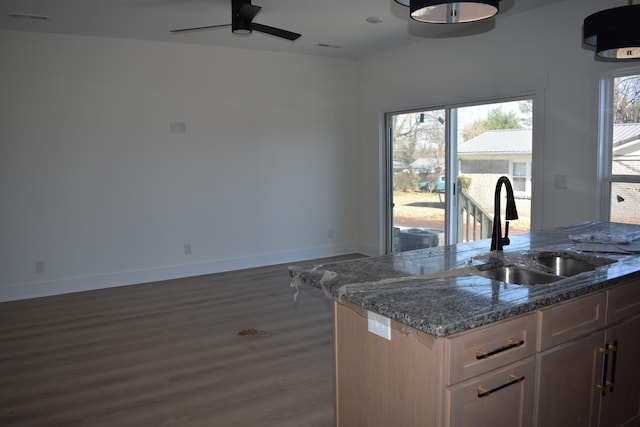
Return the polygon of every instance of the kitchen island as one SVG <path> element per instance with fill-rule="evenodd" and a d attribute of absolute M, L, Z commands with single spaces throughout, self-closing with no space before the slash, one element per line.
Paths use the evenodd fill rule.
<path fill-rule="evenodd" d="M 601 253 L 577 251 L 576 236 L 626 236 L 639 233 L 640 226 L 598 222 L 588 223 L 513 236 L 504 253 L 490 253 L 488 240 L 318 266 L 305 270 L 291 268 L 292 286 L 310 285 L 323 289 L 334 301 L 334 327 L 336 382 L 336 421 L 340 426 L 470 426 L 475 425 L 552 426 L 615 426 L 640 420 L 640 376 L 636 368 L 640 355 L 640 257 L 629 253 Z M 480 270 L 500 264 L 539 268 L 535 256 L 543 253 L 547 256 L 555 253 L 588 258 L 595 269 L 541 284 L 514 284 L 484 276 Z"/>

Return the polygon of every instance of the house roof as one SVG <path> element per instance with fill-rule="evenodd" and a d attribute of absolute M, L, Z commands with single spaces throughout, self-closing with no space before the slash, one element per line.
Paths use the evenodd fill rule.
<path fill-rule="evenodd" d="M 506 130 L 490 130 L 463 143 L 458 146 L 458 153 L 463 154 L 480 154 L 489 153 L 493 154 L 497 153 L 510 154 L 531 153 L 532 147 L 532 129 L 508 129 Z M 613 142 L 614 150 L 622 151 L 624 146 L 628 150 L 632 144 L 636 148 L 640 140 L 640 123 L 625 123 L 614 125 L 613 134 Z"/>
<path fill-rule="evenodd" d="M 625 144 L 630 142 L 640 140 L 640 123 L 622 123 L 620 124 L 615 124 L 613 130 L 613 143 L 614 147 Z"/>
<path fill-rule="evenodd" d="M 531 153 L 532 149 L 532 129 L 527 129 L 490 130 L 469 140 L 469 141 L 462 143 L 458 146 L 458 153 Z"/>

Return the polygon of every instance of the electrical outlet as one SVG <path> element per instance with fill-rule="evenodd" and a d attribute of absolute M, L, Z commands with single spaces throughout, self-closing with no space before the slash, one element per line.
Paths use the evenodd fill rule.
<path fill-rule="evenodd" d="M 184 255 L 188 256 L 191 255 L 192 255 L 192 248 L 190 243 L 186 243 L 188 244 L 184 244 Z"/>
<path fill-rule="evenodd" d="M 567 175 L 555 175 L 554 178 L 554 188 L 557 189 L 567 189 Z"/>
<path fill-rule="evenodd" d="M 182 134 L 186 133 L 186 123 L 181 121 L 179 122 L 170 122 L 170 133 L 173 134 Z"/>
<path fill-rule="evenodd" d="M 372 333 L 388 340 L 391 340 L 391 334 L 390 319 L 373 312 L 368 311 L 368 331 Z"/>
<path fill-rule="evenodd" d="M 35 272 L 41 274 L 39 273 L 44 273 L 46 268 L 45 267 L 45 262 L 42 260 L 37 260 L 35 263 Z"/>
<path fill-rule="evenodd" d="M 330 228 L 329 228 L 327 233 L 328 239 L 333 239 L 334 235 L 334 229 Z"/>

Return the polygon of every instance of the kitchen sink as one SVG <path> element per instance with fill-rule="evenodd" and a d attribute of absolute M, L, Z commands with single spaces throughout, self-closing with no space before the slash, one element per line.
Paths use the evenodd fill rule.
<path fill-rule="evenodd" d="M 494 259 L 490 263 L 477 266 L 477 275 L 510 284 L 527 285 L 538 285 L 551 283 L 586 272 L 594 271 L 599 267 L 616 262 L 616 260 L 586 255 L 569 251 L 530 251 L 518 256 L 517 262 L 507 264 L 502 260 Z"/>
<path fill-rule="evenodd" d="M 563 277 L 556 275 L 528 269 L 513 265 L 501 266 L 482 270 L 478 270 L 477 274 L 481 276 L 511 284 L 528 285 L 548 284 L 563 279 Z"/>
<path fill-rule="evenodd" d="M 589 271 L 593 271 L 600 267 L 616 262 L 616 260 L 605 258 L 579 254 L 567 251 L 550 251 L 548 252 L 539 252 L 530 254 L 533 263 L 546 271 L 559 276 L 569 277 Z"/>

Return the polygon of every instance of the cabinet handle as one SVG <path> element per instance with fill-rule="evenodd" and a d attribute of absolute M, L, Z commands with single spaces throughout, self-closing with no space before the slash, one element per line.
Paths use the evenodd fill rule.
<path fill-rule="evenodd" d="M 518 347 L 524 344 L 524 340 L 517 340 L 509 339 L 507 345 L 491 351 L 489 352 L 484 352 L 480 350 L 476 350 L 476 359 L 480 360 L 507 350 Z"/>
<path fill-rule="evenodd" d="M 489 390 L 479 387 L 477 388 L 477 392 L 478 398 L 486 397 L 495 392 L 522 381 L 525 379 L 525 376 L 518 377 L 512 374 L 508 376 L 509 381 L 508 382 Z"/>
<path fill-rule="evenodd" d="M 612 392 L 614 391 L 616 364 L 617 353 L 617 349 L 618 345 L 617 340 L 614 340 L 613 345 L 608 345 L 608 350 L 612 353 L 611 362 L 611 373 L 610 380 L 607 384 L 609 387 L 609 391 Z"/>
<path fill-rule="evenodd" d="M 607 379 L 608 368 L 609 346 L 607 343 L 604 348 L 602 347 L 599 348 L 599 352 L 604 356 L 603 364 L 602 379 L 602 384 L 597 384 L 596 389 L 601 391 L 601 395 L 604 396 L 606 395 L 607 386 L 609 385 Z"/>

